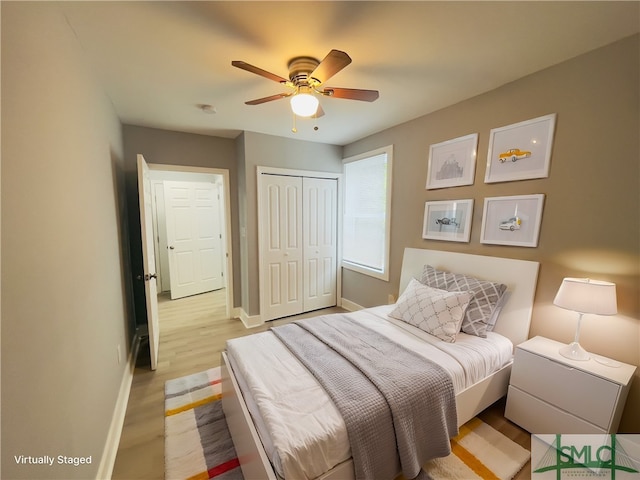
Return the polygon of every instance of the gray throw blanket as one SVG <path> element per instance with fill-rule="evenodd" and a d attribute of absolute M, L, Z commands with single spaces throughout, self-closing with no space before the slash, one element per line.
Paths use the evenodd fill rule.
<path fill-rule="evenodd" d="M 327 392 L 344 418 L 351 446 L 356 479 L 394 479 L 400 469 L 407 478 L 426 477 L 421 465 L 434 458 L 450 454 L 449 439 L 457 434 L 457 418 L 454 392 L 451 378 L 442 367 L 342 314 L 328 316 L 314 317 L 271 329 L 314 375 Z"/>

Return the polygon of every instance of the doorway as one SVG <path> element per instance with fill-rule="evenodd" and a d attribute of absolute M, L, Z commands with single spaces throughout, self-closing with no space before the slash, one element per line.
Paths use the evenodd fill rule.
<path fill-rule="evenodd" d="M 153 223 L 156 234 L 154 238 L 156 246 L 156 271 L 158 275 L 159 293 L 169 292 L 171 300 L 224 288 L 226 250 L 224 246 L 224 213 L 222 195 L 222 179 L 221 175 L 205 174 L 192 174 L 189 180 L 175 180 L 186 176 L 181 172 L 162 172 L 161 178 L 152 179 L 153 199 Z"/>
<path fill-rule="evenodd" d="M 150 174 L 154 196 L 154 245 L 156 253 L 156 270 L 158 274 L 158 293 L 165 295 L 170 291 L 173 298 L 221 289 L 225 291 L 225 316 L 230 319 L 233 305 L 233 273 L 232 256 L 229 171 L 224 169 L 153 164 L 149 164 Z M 191 239 L 189 250 L 186 254 L 184 248 L 180 252 L 183 258 L 187 258 L 191 254 L 195 255 L 196 261 L 190 263 L 174 264 L 177 245 L 176 239 L 167 234 L 167 219 L 172 216 L 167 214 L 166 205 L 170 204 L 166 199 L 167 186 L 174 187 L 179 186 L 183 192 L 189 191 L 194 203 L 192 215 L 185 215 L 186 220 L 196 215 L 204 218 L 192 220 L 203 223 L 207 235 L 196 235 L 203 238 Z M 183 286 L 189 282 L 182 281 L 185 277 L 194 278 L 204 287 Z M 207 270 L 188 272 L 189 268 L 199 269 L 202 263 L 207 265 Z M 183 294 L 175 295 L 180 288 Z M 185 210 L 179 205 L 178 211 Z"/>

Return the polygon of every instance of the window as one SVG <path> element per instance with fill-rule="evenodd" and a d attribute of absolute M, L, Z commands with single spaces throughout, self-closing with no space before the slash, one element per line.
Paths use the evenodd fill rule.
<path fill-rule="evenodd" d="M 385 280 L 389 280 L 389 251 L 392 159 L 392 145 L 380 149 L 356 156 L 344 159 L 344 206 L 343 229 L 343 267 Z"/>

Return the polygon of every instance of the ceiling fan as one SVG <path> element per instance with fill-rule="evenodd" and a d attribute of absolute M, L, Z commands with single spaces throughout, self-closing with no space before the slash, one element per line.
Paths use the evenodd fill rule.
<path fill-rule="evenodd" d="M 330 51 L 321 62 L 314 58 L 305 56 L 292 58 L 288 63 L 289 75 L 287 79 L 242 61 L 232 61 L 232 65 L 239 68 L 277 82 L 292 89 L 291 91 L 277 94 L 245 102 L 248 105 L 257 105 L 282 98 L 291 97 L 291 106 L 294 113 L 299 116 L 306 117 L 323 115 L 324 113 L 315 94 L 337 98 L 373 102 L 379 97 L 379 92 L 375 90 L 368 90 L 333 87 L 323 87 L 325 82 L 351 63 L 351 59 L 347 53 L 335 49 Z"/>

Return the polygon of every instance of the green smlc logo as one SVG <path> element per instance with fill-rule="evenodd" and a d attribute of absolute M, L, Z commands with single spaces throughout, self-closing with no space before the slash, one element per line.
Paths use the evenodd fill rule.
<path fill-rule="evenodd" d="M 539 461 L 532 473 L 542 473 L 556 470 L 556 479 L 561 480 L 563 471 L 571 471 L 566 473 L 573 478 L 594 478 L 607 478 L 615 480 L 617 471 L 622 471 L 630 473 L 638 473 L 634 463 L 616 438 L 616 434 L 602 435 L 594 435 L 598 440 L 595 445 L 581 445 L 577 446 L 570 443 L 562 445 L 562 435 L 556 434 L 555 439 L 546 452 Z M 586 470 L 585 475 L 580 475 L 578 470 Z"/>

